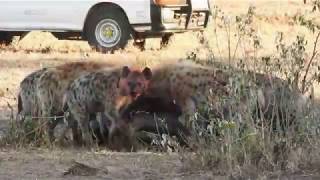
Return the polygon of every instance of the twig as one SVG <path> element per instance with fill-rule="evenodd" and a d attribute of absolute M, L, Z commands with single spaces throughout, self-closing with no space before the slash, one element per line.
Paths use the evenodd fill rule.
<path fill-rule="evenodd" d="M 227 26 L 226 24 L 224 24 L 225 26 L 225 30 L 227 34 L 228 48 L 228 62 L 230 67 L 231 63 L 231 44 L 230 29 L 230 22 L 228 22 Z M 229 19 L 227 20 L 229 21 Z"/>
<path fill-rule="evenodd" d="M 306 79 L 311 66 L 311 64 L 315 58 L 318 53 L 316 49 L 317 48 L 317 44 L 320 36 L 320 30 L 318 33 L 315 41 L 314 44 L 312 55 L 307 66 L 307 68 L 304 76 L 302 82 L 302 93 L 305 93 L 306 83 Z"/>
<path fill-rule="evenodd" d="M 38 126 L 32 130 L 25 134 L 25 138 L 26 137 L 34 133 L 34 132 L 38 132 L 36 131 L 40 130 L 47 125 L 47 121 L 44 121 L 46 122 L 41 122 L 43 123 L 39 124 L 39 126 Z"/>
<path fill-rule="evenodd" d="M 232 59 L 234 60 L 236 55 L 236 53 L 238 49 L 241 39 L 242 41 L 242 36 L 240 34 L 238 30 L 239 37 L 237 41 L 233 55 Z"/>
<path fill-rule="evenodd" d="M 216 42 L 215 40 L 217 48 L 220 58 L 219 56 L 220 60 L 222 57 L 222 55 L 218 41 L 217 30 L 214 31 L 215 38 Z"/>
<path fill-rule="evenodd" d="M 9 102 L 7 102 L 7 105 L 10 110 L 11 114 L 11 118 L 13 121 L 14 117 L 14 113 L 12 112 L 14 112 L 13 108 Z"/>
<path fill-rule="evenodd" d="M 56 116 L 48 117 L 50 116 L 44 117 L 46 116 L 40 117 L 32 116 L 31 119 L 54 119 L 63 118 L 66 116 Z"/>

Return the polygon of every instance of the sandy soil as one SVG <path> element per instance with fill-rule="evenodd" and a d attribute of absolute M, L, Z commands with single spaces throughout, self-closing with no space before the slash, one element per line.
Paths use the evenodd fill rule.
<path fill-rule="evenodd" d="M 1 166 L 0 175 L 1 179 L 84 179 L 82 180 L 89 179 L 181 179 L 187 175 L 181 171 L 181 166 L 176 155 L 159 154 L 149 153 L 113 153 L 100 151 L 100 152 L 77 151 L 73 150 L 66 151 L 54 150 L 56 151 L 46 150 L 36 150 L 28 151 L 21 150 L 17 151 L 0 151 L 0 168 Z M 76 162 L 81 163 L 96 169 L 92 171 L 82 168 L 78 165 L 78 169 L 74 166 Z M 205 174 L 201 176 L 205 179 Z M 199 177 L 198 174 L 193 177 Z M 69 170 L 73 167 L 73 171 Z M 70 173 L 68 175 L 68 169 Z"/>
<path fill-rule="evenodd" d="M 148 152 L 130 153 L 114 153 L 103 150 L 96 152 L 81 150 L 69 149 L 65 150 L 51 149 L 34 150 L 1 148 L 0 153 L 0 179 L 93 179 L 227 179 L 227 177 L 214 176 L 206 172 L 190 173 L 183 170 L 183 166 L 176 154 L 157 154 Z M 121 60 L 123 64 L 130 63 L 146 64 L 150 65 L 168 60 L 186 57 L 187 52 L 196 51 L 200 58 L 206 58 L 206 54 L 197 37 L 197 33 L 188 33 L 176 35 L 168 49 L 159 50 L 159 39 L 152 39 L 147 41 L 146 52 L 141 52 L 130 45 L 127 49 L 111 54 L 103 55 L 91 51 L 87 43 L 82 41 L 57 41 L 50 33 L 32 32 L 20 41 L 16 40 L 12 46 L 0 49 L 0 137 L 5 132 L 9 122 L 11 114 L 15 115 L 16 107 L 16 101 L 15 97 L 19 83 L 25 76 L 33 71 L 42 67 L 50 66 L 72 61 L 84 60 L 115 61 Z M 312 42 L 315 36 L 305 28 L 292 24 L 289 18 L 298 13 L 304 13 L 311 9 L 310 5 L 303 5 L 302 0 L 291 1 L 287 0 L 278 1 L 264 0 L 249 1 L 227 0 L 216 0 L 216 5 L 231 16 L 246 12 L 250 4 L 254 4 L 257 8 L 259 20 L 254 24 L 258 27 L 263 47 L 259 52 L 259 56 L 274 53 L 274 40 L 276 32 L 283 31 L 287 36 L 287 42 L 292 41 L 299 34 L 303 34 Z M 213 21 L 205 32 L 216 57 L 222 61 L 227 58 L 227 47 L 225 33 L 222 28 L 218 29 L 219 36 L 217 40 L 213 32 Z M 74 161 L 85 164 L 96 169 L 92 171 L 89 177 L 83 176 L 68 175 L 64 176 L 64 172 L 74 165 Z M 266 179 L 320 179 L 320 176 L 300 172 L 294 175 L 272 176 Z M 248 48 L 246 52 L 239 53 L 250 53 L 252 49 Z M 236 40 L 232 39 L 233 49 Z M 311 42 L 306 46 L 311 47 Z M 14 107 L 12 112 L 10 106 Z M 29 52 L 31 50 L 38 52 Z"/>

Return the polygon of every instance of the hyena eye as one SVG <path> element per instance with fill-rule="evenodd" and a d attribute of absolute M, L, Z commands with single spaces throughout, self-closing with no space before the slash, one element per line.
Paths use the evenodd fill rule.
<path fill-rule="evenodd" d="M 136 85 L 138 86 L 142 86 L 142 83 L 141 82 L 137 82 Z"/>

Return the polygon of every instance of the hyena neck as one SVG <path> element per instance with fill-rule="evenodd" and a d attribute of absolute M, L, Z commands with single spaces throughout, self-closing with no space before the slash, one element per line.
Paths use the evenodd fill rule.
<path fill-rule="evenodd" d="M 132 97 L 128 96 L 118 96 L 116 99 L 116 108 L 118 112 L 122 111 L 124 109 L 133 101 Z"/>

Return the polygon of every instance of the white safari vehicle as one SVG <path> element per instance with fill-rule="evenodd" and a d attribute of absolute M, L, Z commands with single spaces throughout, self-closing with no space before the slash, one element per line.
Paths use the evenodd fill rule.
<path fill-rule="evenodd" d="M 127 44 L 128 40 L 132 37 L 138 45 L 144 44 L 145 38 L 153 36 L 162 37 L 162 43 L 166 44 L 170 36 L 174 33 L 192 30 L 203 30 L 207 25 L 210 12 L 209 4 L 209 0 L 4 0 L 0 2 L 0 41 L 9 43 L 14 35 L 21 35 L 33 30 L 41 30 L 51 32 L 59 39 L 77 39 L 81 38 L 88 41 L 90 45 L 95 47 L 99 50 L 108 51 L 122 48 Z"/>

